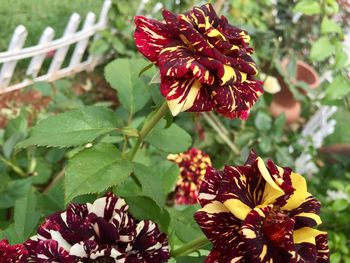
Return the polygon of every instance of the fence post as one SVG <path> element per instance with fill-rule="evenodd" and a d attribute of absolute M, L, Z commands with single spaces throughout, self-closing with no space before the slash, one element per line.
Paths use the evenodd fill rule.
<path fill-rule="evenodd" d="M 98 24 L 100 28 L 100 30 L 104 29 L 107 25 L 108 19 L 108 13 L 110 9 L 112 4 L 112 0 L 105 0 L 100 13 Z M 101 56 L 98 56 L 90 55 L 88 59 L 89 63 L 88 71 L 92 71 L 98 63 L 101 58 Z M 94 41 L 98 40 L 100 37 L 97 32 L 97 34 L 94 36 L 93 41 Z"/>
<path fill-rule="evenodd" d="M 86 38 L 81 40 L 77 43 L 69 65 L 70 68 L 72 68 L 80 63 L 84 53 L 87 47 L 89 39 L 89 37 Z M 90 12 L 89 12 L 86 17 L 82 30 L 88 30 L 93 26 L 95 22 L 96 16 L 94 13 Z"/>
<path fill-rule="evenodd" d="M 58 71 L 61 67 L 64 61 L 66 55 L 68 51 L 70 45 L 67 45 L 57 50 L 51 63 L 50 67 L 48 71 L 48 75 L 54 75 L 56 71 Z M 71 16 L 69 21 L 64 32 L 63 37 L 67 37 L 75 33 L 78 27 L 80 21 L 80 17 L 77 13 L 73 13 Z"/>
<path fill-rule="evenodd" d="M 47 54 L 40 54 L 36 56 L 34 56 L 31 60 L 30 65 L 29 65 L 27 70 L 26 73 L 27 76 L 30 76 L 34 78 L 37 77 L 38 74 L 40 70 L 46 55 Z M 47 27 L 44 31 L 39 41 L 38 46 L 44 47 L 50 43 L 54 36 L 54 31 L 51 27 Z"/>
<path fill-rule="evenodd" d="M 13 35 L 9 46 L 8 51 L 14 53 L 22 48 L 25 42 L 27 36 L 27 32 L 26 28 L 22 25 L 19 25 L 15 30 Z M 11 79 L 16 67 L 17 61 L 10 61 L 8 62 L 3 64 L 0 74 L 0 88 L 4 88 L 8 86 L 11 80 Z"/>

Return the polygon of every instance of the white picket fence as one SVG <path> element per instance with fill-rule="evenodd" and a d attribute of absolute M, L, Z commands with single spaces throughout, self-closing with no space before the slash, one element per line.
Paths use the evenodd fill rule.
<path fill-rule="evenodd" d="M 105 0 L 102 7 L 98 21 L 96 23 L 96 16 L 93 12 L 89 12 L 86 17 L 81 30 L 77 31 L 81 20 L 80 14 L 74 13 L 72 14 L 61 38 L 53 40 L 55 31 L 50 27 L 46 27 L 37 45 L 35 46 L 23 48 L 28 33 L 26 29 L 23 25 L 19 25 L 15 30 L 11 40 L 7 51 L 0 53 L 0 65 L 2 64 L 0 75 L 0 94 L 23 88 L 37 82 L 45 81 L 50 82 L 86 70 L 91 70 L 101 61 L 101 57 L 90 55 L 84 60 L 83 57 L 90 40 L 99 38 L 98 32 L 106 28 L 108 19 L 107 18 L 108 12 L 112 4 L 112 0 Z M 11 82 L 18 60 L 31 59 L 23 80 L 16 83 Z M 41 67 L 49 54 L 54 54 L 49 67 L 46 73 L 40 74 Z M 73 44 L 75 47 L 67 67 L 61 68 L 64 62 L 69 49 Z"/>

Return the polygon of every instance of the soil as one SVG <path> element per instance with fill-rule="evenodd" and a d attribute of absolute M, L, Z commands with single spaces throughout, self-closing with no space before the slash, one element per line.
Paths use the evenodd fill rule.
<path fill-rule="evenodd" d="M 26 91 L 18 90 L 3 94 L 0 95 L 0 128 L 4 128 L 10 118 L 16 117 L 22 107 L 29 107 L 30 111 L 28 118 L 29 125 L 31 125 L 32 121 L 39 112 L 44 111 L 51 101 L 51 97 L 44 96 L 38 91 L 32 89 Z M 118 99 L 116 93 L 104 79 L 102 75 L 93 72 L 91 73 L 85 73 L 77 75 L 76 79 L 72 82 L 74 93 L 78 96 L 88 97 L 89 102 L 106 101 L 110 102 L 115 109 L 118 105 Z M 81 83 L 86 83 L 89 78 L 91 85 L 91 90 L 86 90 Z"/>

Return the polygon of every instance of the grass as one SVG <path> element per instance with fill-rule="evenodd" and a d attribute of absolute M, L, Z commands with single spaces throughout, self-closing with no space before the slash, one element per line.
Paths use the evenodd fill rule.
<path fill-rule="evenodd" d="M 61 37 L 71 14 L 75 12 L 81 15 L 81 25 L 85 17 L 88 12 L 91 11 L 98 15 L 104 0 L 12 0 L 8 1 L 4 0 L 0 0 L 0 52 L 6 51 L 13 33 L 16 27 L 21 24 L 25 26 L 28 32 L 28 35 L 25 44 L 26 47 L 36 45 L 44 29 L 48 26 L 52 27 L 55 31 L 55 39 Z"/>

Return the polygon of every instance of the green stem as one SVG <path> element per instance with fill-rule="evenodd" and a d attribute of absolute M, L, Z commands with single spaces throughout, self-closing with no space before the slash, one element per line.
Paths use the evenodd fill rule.
<path fill-rule="evenodd" d="M 174 258 L 181 256 L 187 255 L 197 250 L 206 245 L 210 244 L 210 241 L 204 236 L 202 237 L 200 237 L 184 245 L 183 246 L 172 251 L 171 252 L 171 256 Z"/>
<path fill-rule="evenodd" d="M 0 156 L 0 160 L 8 166 L 17 174 L 22 177 L 25 177 L 26 175 L 26 174 L 22 169 L 6 159 Z"/>
<path fill-rule="evenodd" d="M 137 141 L 130 153 L 129 158 L 131 160 L 133 160 L 144 139 L 147 135 L 156 125 L 162 118 L 166 113 L 168 109 L 167 102 L 165 101 L 155 113 L 149 120 L 145 122 L 143 127 L 139 133 L 139 136 Z"/>

